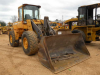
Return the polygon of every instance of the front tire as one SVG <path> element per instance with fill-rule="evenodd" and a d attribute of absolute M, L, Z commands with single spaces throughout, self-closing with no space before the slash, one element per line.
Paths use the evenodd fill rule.
<path fill-rule="evenodd" d="M 15 40 L 15 36 L 14 31 L 10 31 L 9 34 L 9 41 L 11 46 L 14 47 L 18 47 L 19 45 L 19 40 Z"/>
<path fill-rule="evenodd" d="M 25 31 L 22 35 L 22 42 L 23 52 L 24 50 L 25 54 L 30 55 L 36 54 L 38 51 L 38 39 L 36 33 L 33 31 Z"/>

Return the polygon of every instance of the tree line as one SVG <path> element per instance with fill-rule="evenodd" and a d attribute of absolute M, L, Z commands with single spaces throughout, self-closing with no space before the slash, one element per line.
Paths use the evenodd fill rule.
<path fill-rule="evenodd" d="M 0 21 L 1 26 L 6 26 L 6 23 L 4 21 Z"/>
<path fill-rule="evenodd" d="M 10 19 L 12 23 L 17 21 L 18 19 L 16 18 L 18 17 L 14 15 L 13 17 L 12 15 Z M 5 21 L 1 21 L 0 19 L 0 22 L 1 26 L 6 26 L 6 22 Z"/>

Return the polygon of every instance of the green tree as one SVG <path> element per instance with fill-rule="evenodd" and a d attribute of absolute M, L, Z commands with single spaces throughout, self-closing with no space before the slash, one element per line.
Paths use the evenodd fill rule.
<path fill-rule="evenodd" d="M 6 26 L 6 23 L 4 21 L 0 21 L 1 26 Z"/>

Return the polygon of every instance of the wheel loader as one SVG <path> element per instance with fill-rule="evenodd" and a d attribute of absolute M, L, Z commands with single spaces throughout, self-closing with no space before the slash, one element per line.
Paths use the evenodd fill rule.
<path fill-rule="evenodd" d="M 33 55 L 37 53 L 38 51 L 38 56 L 41 63 L 42 64 L 46 67 L 49 68 L 52 72 L 57 73 L 72 66 L 85 60 L 89 58 L 90 56 L 90 54 L 85 45 L 82 37 L 81 34 L 77 33 L 75 34 L 69 33 L 68 34 L 66 30 L 58 31 L 55 34 L 55 31 L 50 27 L 49 23 L 49 19 L 48 17 L 44 17 L 44 20 L 41 20 L 39 17 L 39 10 L 41 6 L 38 5 L 24 4 L 22 6 L 18 7 L 18 22 L 14 22 L 13 24 L 13 28 L 12 29 L 9 33 L 9 41 L 11 46 L 14 47 L 18 47 L 19 45 L 19 40 L 21 39 L 23 50 L 24 51 L 26 55 Z"/>
<path fill-rule="evenodd" d="M 78 22 L 78 18 L 72 18 L 67 20 L 63 23 L 68 24 L 67 27 L 67 29 L 71 29 L 72 26 L 77 26 Z"/>
<path fill-rule="evenodd" d="M 7 33 L 7 26 L 1 26 L 1 23 L 0 26 L 0 35 L 6 33 Z"/>
<path fill-rule="evenodd" d="M 50 22 L 50 24 L 51 28 L 52 28 L 56 31 L 62 30 L 65 29 L 63 30 L 67 29 L 67 26 L 63 25 L 62 23 L 56 22 Z"/>
<path fill-rule="evenodd" d="M 2 34 L 7 34 L 8 33 L 7 28 L 7 26 L 2 26 Z"/>
<path fill-rule="evenodd" d="M 9 22 L 7 26 L 7 30 L 9 32 L 7 32 L 9 36 L 9 33 L 11 30 L 13 26 L 13 23 Z"/>
<path fill-rule="evenodd" d="M 54 30 L 58 30 L 57 29 L 59 25 L 58 26 L 57 22 L 50 22 L 51 29 L 52 27 Z"/>
<path fill-rule="evenodd" d="M 78 18 L 66 20 L 66 21 L 64 22 L 69 24 L 69 28 L 67 29 L 71 29 L 72 33 L 81 33 L 83 38 L 85 39 L 83 40 L 87 43 L 91 43 L 93 41 L 100 41 L 100 37 L 99 39 L 100 35 L 100 14 L 98 13 L 97 15 L 97 11 L 99 11 L 98 8 L 100 7 L 100 3 L 96 3 L 96 4 L 87 5 L 81 6 L 78 8 Z M 76 26 L 71 24 L 74 22 L 78 22 Z"/>

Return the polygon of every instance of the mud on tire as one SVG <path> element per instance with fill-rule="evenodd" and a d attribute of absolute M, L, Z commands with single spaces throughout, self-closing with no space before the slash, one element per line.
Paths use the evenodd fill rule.
<path fill-rule="evenodd" d="M 9 34 L 9 41 L 11 46 L 14 47 L 18 47 L 19 45 L 19 40 L 15 40 L 15 36 L 14 31 L 10 31 Z M 10 38 L 12 37 L 12 42 Z"/>
<path fill-rule="evenodd" d="M 36 33 L 33 31 L 25 31 L 22 35 L 22 42 L 23 52 L 24 50 L 25 54 L 30 55 L 36 54 L 38 51 L 38 39 Z M 28 45 L 27 46 L 25 49 L 24 45 L 24 38 L 28 39 L 27 40 Z"/>

